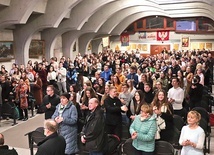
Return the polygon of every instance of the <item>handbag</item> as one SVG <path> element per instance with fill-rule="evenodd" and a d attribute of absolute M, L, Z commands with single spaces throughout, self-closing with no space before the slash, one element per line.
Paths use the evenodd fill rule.
<path fill-rule="evenodd" d="M 157 131 L 155 137 L 155 139 L 160 139 L 160 131 L 166 128 L 166 124 L 164 119 L 163 119 L 159 116 L 158 115 L 156 119 L 157 125 Z"/>
<path fill-rule="evenodd" d="M 165 120 L 163 119 L 159 116 L 157 116 L 156 120 L 157 122 L 158 130 L 162 130 L 166 128 Z"/>

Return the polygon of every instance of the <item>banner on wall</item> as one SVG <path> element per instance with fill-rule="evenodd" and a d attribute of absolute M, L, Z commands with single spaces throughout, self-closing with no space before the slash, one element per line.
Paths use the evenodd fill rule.
<path fill-rule="evenodd" d="M 146 32 L 139 32 L 138 35 L 138 39 L 141 40 L 146 39 Z"/>
<path fill-rule="evenodd" d="M 121 46 L 129 46 L 129 35 L 127 34 L 121 34 L 120 38 L 121 42 Z"/>
<path fill-rule="evenodd" d="M 106 37 L 102 38 L 103 47 L 108 47 L 109 45 L 109 37 Z"/>
<path fill-rule="evenodd" d="M 169 31 L 157 31 L 157 41 L 165 41 L 169 40 Z"/>
<path fill-rule="evenodd" d="M 147 32 L 146 35 L 146 39 L 149 40 L 156 40 L 156 35 L 157 37 L 156 32 Z"/>

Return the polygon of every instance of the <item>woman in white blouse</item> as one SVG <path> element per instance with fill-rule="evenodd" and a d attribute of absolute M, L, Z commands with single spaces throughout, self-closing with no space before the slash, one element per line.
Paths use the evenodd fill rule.
<path fill-rule="evenodd" d="M 56 89 L 57 87 L 57 81 L 56 77 L 57 77 L 55 70 L 54 72 L 54 67 L 51 65 L 49 69 L 49 71 L 47 75 L 47 80 L 50 86 L 51 85 L 53 85 Z"/>
<path fill-rule="evenodd" d="M 181 151 L 181 155 L 202 155 L 204 154 L 203 151 L 205 136 L 204 130 L 199 126 L 199 122 L 201 118 L 201 114 L 196 111 L 190 111 L 187 116 L 187 119 L 188 125 L 184 126 L 182 129 L 179 141 L 179 144 L 183 146 Z"/>

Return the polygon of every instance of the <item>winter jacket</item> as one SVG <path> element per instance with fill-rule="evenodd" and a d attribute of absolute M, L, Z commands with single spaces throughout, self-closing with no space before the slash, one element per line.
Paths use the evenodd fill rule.
<path fill-rule="evenodd" d="M 141 115 L 138 115 L 134 120 L 130 127 L 130 132 L 131 136 L 134 132 L 137 132 L 137 138 L 133 140 L 133 141 L 132 145 L 138 150 L 144 151 L 147 152 L 153 152 L 155 148 L 155 136 L 157 129 L 156 119 L 153 115 L 150 117 L 144 120 L 141 120 Z"/>
<path fill-rule="evenodd" d="M 52 134 L 47 137 L 42 141 L 38 143 L 38 150 L 36 154 L 37 155 L 65 155 L 65 150 L 66 144 L 65 139 L 61 136 L 60 136 L 56 133 L 54 133 Z"/>
<path fill-rule="evenodd" d="M 84 138 L 86 141 L 86 149 L 89 151 L 103 152 L 102 151 L 104 147 L 105 139 L 105 122 L 104 113 L 101 107 L 97 107 L 94 112 L 92 112 L 87 116 L 86 121 L 86 122 L 81 133 L 82 136 L 84 136 Z"/>
<path fill-rule="evenodd" d="M 65 153 L 68 154 L 72 154 L 78 152 L 77 139 L 77 121 L 78 115 L 76 107 L 75 107 L 70 101 L 64 109 L 62 113 L 63 120 L 59 125 L 59 134 L 63 136 L 64 137 L 66 142 L 66 146 Z M 52 117 L 52 119 L 55 119 L 58 115 L 59 117 L 59 107 L 61 106 L 61 102 L 60 104 L 58 104 L 54 113 Z"/>
<path fill-rule="evenodd" d="M 44 96 L 43 101 L 41 107 L 41 108 L 45 113 L 45 119 L 50 119 L 54 113 L 56 109 L 56 107 L 60 102 L 60 97 L 58 95 L 54 94 L 53 96 L 49 96 L 49 95 Z M 51 103 L 51 108 L 47 109 L 46 106 L 48 104 Z"/>
<path fill-rule="evenodd" d="M 117 125 L 118 123 L 122 123 L 122 118 L 121 111 L 122 113 L 121 106 L 122 106 L 121 102 L 117 97 L 113 98 L 112 99 L 109 95 L 104 101 L 104 106 L 106 110 L 106 124 L 109 125 Z"/>

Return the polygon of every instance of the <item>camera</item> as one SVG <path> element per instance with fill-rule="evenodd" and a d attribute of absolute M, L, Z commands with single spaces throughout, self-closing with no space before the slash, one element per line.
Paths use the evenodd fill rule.
<path fill-rule="evenodd" d="M 192 84 L 195 85 L 198 83 L 199 83 L 200 79 L 200 77 L 198 76 L 194 76 L 192 80 Z"/>

